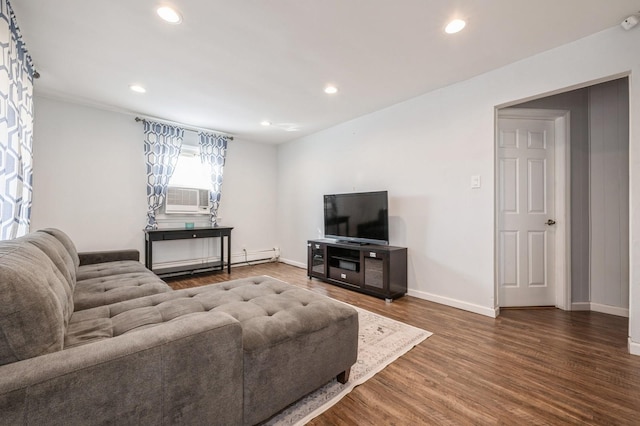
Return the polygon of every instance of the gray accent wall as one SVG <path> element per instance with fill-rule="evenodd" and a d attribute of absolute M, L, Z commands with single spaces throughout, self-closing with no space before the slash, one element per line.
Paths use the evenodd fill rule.
<path fill-rule="evenodd" d="M 592 309 L 597 310 L 603 306 L 628 309 L 629 305 L 629 102 L 628 78 L 592 86 L 589 91 L 590 167 L 590 211 L 591 223 L 590 280 Z"/>

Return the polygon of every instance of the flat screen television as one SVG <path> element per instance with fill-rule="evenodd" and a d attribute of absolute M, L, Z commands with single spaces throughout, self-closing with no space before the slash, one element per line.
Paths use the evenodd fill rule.
<path fill-rule="evenodd" d="M 389 241 L 388 210 L 388 196 L 387 191 L 337 194 L 324 195 L 324 231 L 325 237 L 342 241 L 363 244 L 379 244 L 386 245 Z"/>

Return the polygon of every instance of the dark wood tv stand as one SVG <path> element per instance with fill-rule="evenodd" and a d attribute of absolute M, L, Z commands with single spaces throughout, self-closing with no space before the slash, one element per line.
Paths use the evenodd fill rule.
<path fill-rule="evenodd" d="M 368 244 L 364 245 L 339 242 L 327 239 L 308 240 L 308 276 L 317 278 L 329 283 L 385 299 L 389 302 L 404 295 L 407 291 L 407 249 L 402 247 Z"/>

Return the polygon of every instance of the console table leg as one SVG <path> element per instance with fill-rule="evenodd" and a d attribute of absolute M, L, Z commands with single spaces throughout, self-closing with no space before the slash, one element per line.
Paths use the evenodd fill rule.
<path fill-rule="evenodd" d="M 225 257 L 224 242 L 224 237 L 222 234 L 220 237 L 220 271 L 224 271 L 224 261 Z"/>
<path fill-rule="evenodd" d="M 146 241 L 145 266 L 147 268 L 151 271 L 153 271 L 152 249 L 152 241 L 148 240 L 150 241 Z"/>
<path fill-rule="evenodd" d="M 231 235 L 230 232 L 227 238 L 228 250 L 227 249 L 228 254 L 228 258 L 227 269 L 228 274 L 232 273 L 231 272 Z"/>

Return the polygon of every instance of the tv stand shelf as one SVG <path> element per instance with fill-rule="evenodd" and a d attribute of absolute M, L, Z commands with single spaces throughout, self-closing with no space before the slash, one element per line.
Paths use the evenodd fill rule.
<path fill-rule="evenodd" d="M 388 301 L 401 297 L 407 292 L 407 249 L 402 247 L 369 244 L 363 245 L 339 242 L 327 239 L 308 240 L 308 276 L 317 278 L 329 283 L 384 299 Z"/>

